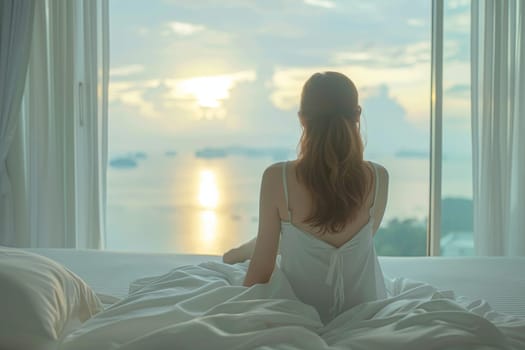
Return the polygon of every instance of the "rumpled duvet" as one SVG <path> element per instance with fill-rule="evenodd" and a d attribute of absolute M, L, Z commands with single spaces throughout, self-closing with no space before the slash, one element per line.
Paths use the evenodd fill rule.
<path fill-rule="evenodd" d="M 389 298 L 358 305 L 344 312 L 327 324 L 322 323 L 316 310 L 298 300 L 283 272 L 276 268 L 269 283 L 246 287 L 241 286 L 247 269 L 247 264 L 228 265 L 214 262 L 176 268 L 165 275 L 141 279 L 131 283 L 129 296 L 119 301 L 89 320 L 80 328 L 66 337 L 59 348 L 68 350 L 117 349 L 127 350 L 194 349 L 316 349 L 367 349 L 418 349 L 525 349 L 525 319 L 497 313 L 483 300 L 470 300 L 455 296 L 452 291 L 439 291 L 430 285 L 401 278 L 386 279 Z"/>

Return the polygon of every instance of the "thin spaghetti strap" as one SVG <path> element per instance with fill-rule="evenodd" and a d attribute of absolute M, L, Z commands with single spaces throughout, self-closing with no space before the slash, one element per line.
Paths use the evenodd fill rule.
<path fill-rule="evenodd" d="M 289 206 L 288 193 L 287 182 L 287 178 L 286 171 L 287 161 L 286 161 L 282 163 L 282 177 L 284 193 L 286 202 L 286 206 L 288 213 L 288 219 L 291 223 L 291 212 Z"/>
<path fill-rule="evenodd" d="M 378 191 L 379 187 L 378 182 L 379 184 L 379 179 L 378 174 L 377 167 L 374 162 L 369 162 L 370 166 L 371 164 L 373 169 L 374 175 L 374 196 L 372 206 L 370 207 L 369 214 L 371 216 L 373 215 L 375 206 L 377 202 Z"/>

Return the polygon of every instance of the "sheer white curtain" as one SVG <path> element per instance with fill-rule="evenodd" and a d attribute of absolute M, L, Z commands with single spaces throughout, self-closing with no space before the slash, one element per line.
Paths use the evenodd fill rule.
<path fill-rule="evenodd" d="M 471 74 L 472 88 L 472 116 L 474 223 L 475 244 L 477 255 L 525 255 L 525 58 L 524 26 L 525 4 L 522 0 L 481 0 L 472 2 Z"/>
<path fill-rule="evenodd" d="M 25 205 L 17 206 L 17 228 L 12 246 L 102 248 L 105 224 L 105 170 L 107 146 L 106 132 L 107 125 L 108 43 L 108 0 L 43 0 L 36 3 L 33 34 L 29 67 L 22 108 L 22 129 L 16 140 L 18 144 L 11 155 L 13 168 L 18 170 L 17 182 L 14 187 L 18 188 L 17 198 L 24 197 Z"/>
<path fill-rule="evenodd" d="M 13 245 L 15 232 L 14 202 L 10 176 L 7 166 L 7 159 L 19 122 L 21 104 L 30 51 L 31 35 L 35 3 L 34 0 L 1 0 L 0 5 L 0 237 L 5 245 Z"/>

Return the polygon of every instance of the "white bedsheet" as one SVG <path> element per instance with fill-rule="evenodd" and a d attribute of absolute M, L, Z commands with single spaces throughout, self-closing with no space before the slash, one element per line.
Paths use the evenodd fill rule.
<path fill-rule="evenodd" d="M 141 279 L 132 283 L 129 296 L 89 320 L 79 329 L 67 337 L 62 348 L 67 350 L 116 349 L 132 350 L 139 349 L 316 349 L 404 349 L 525 349 L 525 319 L 502 315 L 492 311 L 486 302 L 457 298 L 450 291 L 438 291 L 428 284 L 402 279 L 388 280 L 389 298 L 359 305 L 345 312 L 326 325 L 322 324 L 315 309 L 297 300 L 284 274 L 277 269 L 268 284 L 246 288 L 241 286 L 246 268 L 246 263 L 232 266 L 214 262 L 178 268 L 164 275 Z"/>
<path fill-rule="evenodd" d="M 429 283 L 439 289 L 452 290 L 458 295 L 474 299 L 482 298 L 488 302 L 493 309 L 499 312 L 525 317 L 525 258 L 483 257 L 435 257 L 379 257 L 385 275 L 392 277 L 404 277 Z M 220 257 L 200 255 L 133 253 L 87 250 L 60 249 L 29 249 L 35 252 L 49 257 L 63 264 L 84 279 L 96 292 L 122 299 L 127 295 L 130 282 L 138 278 L 163 274 L 176 267 L 208 261 L 220 261 Z"/>

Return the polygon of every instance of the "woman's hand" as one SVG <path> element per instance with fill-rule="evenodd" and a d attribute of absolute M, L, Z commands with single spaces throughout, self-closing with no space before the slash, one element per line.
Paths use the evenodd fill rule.
<path fill-rule="evenodd" d="M 246 259 L 241 253 L 241 249 L 239 248 L 234 248 L 224 253 L 222 259 L 224 263 L 229 264 L 233 264 L 242 262 L 246 260 Z"/>
<path fill-rule="evenodd" d="M 255 238 L 251 240 L 236 248 L 231 249 L 224 253 L 222 259 L 223 257 L 223 262 L 227 264 L 231 264 L 240 263 L 250 259 L 253 253 L 255 245 Z"/>

